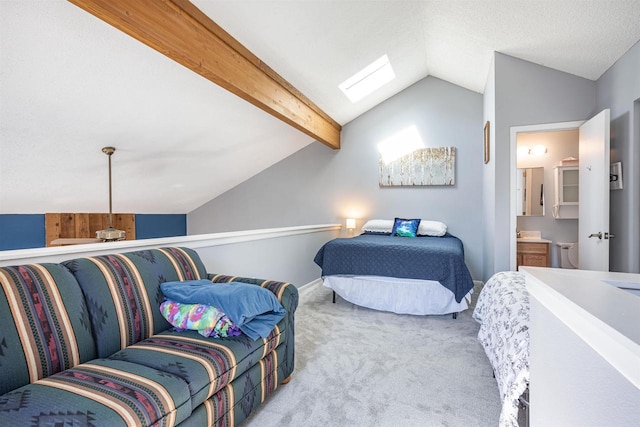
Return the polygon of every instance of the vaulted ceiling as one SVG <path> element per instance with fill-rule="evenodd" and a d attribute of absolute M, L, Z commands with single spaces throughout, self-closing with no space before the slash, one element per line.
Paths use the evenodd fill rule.
<path fill-rule="evenodd" d="M 97 212 L 107 211 L 107 159 L 100 149 L 110 144 L 118 149 L 113 157 L 114 211 L 144 213 L 187 213 L 313 142 L 312 138 L 239 98 L 66 1 L 4 0 L 0 2 L 0 213 Z M 342 125 L 429 74 L 482 94 L 494 50 L 595 81 L 640 38 L 640 0 L 596 1 L 431 0 L 343 1 L 319 0 L 297 1 L 196 0 L 191 2 Z M 387 54 L 398 78 L 354 105 L 339 90 L 337 85 L 383 54 Z"/>

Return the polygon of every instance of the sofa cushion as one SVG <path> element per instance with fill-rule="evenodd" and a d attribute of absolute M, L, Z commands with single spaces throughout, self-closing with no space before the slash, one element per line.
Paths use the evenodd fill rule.
<path fill-rule="evenodd" d="M 203 337 L 196 331 L 166 331 L 132 345 L 112 355 L 109 359 L 120 360 L 143 365 L 178 376 L 188 384 L 194 408 L 202 403 L 261 360 L 284 341 L 287 331 L 281 328 L 287 327 L 283 320 L 266 339 L 253 340 L 245 335 L 234 337 L 216 339 Z"/>
<path fill-rule="evenodd" d="M 45 263 L 0 268 L 0 395 L 14 389 L 62 371 L 96 357 L 96 347 L 93 339 L 86 305 L 79 286 L 72 274 L 61 265 Z"/>
<path fill-rule="evenodd" d="M 187 418 L 192 413 L 188 387 L 184 381 L 170 374 L 130 363 L 116 360 L 95 359 L 91 361 L 17 389 L 0 397 L 0 425 L 5 426 L 32 425 L 125 426 L 175 425 Z"/>
<path fill-rule="evenodd" d="M 75 259 L 63 263 L 76 277 L 85 295 L 97 346 L 98 357 L 106 357 L 127 346 L 149 337 L 170 327 L 169 323 L 162 317 L 159 306 L 163 299 L 160 289 L 160 283 L 179 280 L 192 280 L 206 278 L 206 270 L 196 252 L 187 248 L 161 248 L 125 253 Z"/>
<path fill-rule="evenodd" d="M 256 364 L 202 404 L 194 408 L 191 415 L 180 427 L 225 426 L 241 425 L 254 409 L 264 402 L 277 388 L 286 377 L 283 372 L 282 360 L 285 356 L 283 346 L 280 346 L 276 349 L 271 351 Z"/>

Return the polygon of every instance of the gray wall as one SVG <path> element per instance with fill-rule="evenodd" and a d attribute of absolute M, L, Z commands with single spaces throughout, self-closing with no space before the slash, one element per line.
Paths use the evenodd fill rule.
<path fill-rule="evenodd" d="M 597 81 L 597 111 L 609 108 L 611 112 L 611 162 L 622 162 L 624 189 L 610 192 L 610 231 L 617 237 L 610 242 L 610 267 L 611 271 L 640 272 L 640 125 L 639 121 L 640 77 L 640 43 L 637 43 L 603 75 Z"/>
<path fill-rule="evenodd" d="M 496 271 L 510 270 L 510 235 L 516 231 L 510 229 L 510 204 L 512 200 L 510 188 L 510 166 L 511 162 L 510 143 L 510 129 L 514 126 L 520 126 L 581 120 L 591 117 L 596 112 L 596 86 L 595 82 L 499 53 L 495 53 L 495 89 L 493 94 L 488 93 L 490 88 L 489 81 L 484 96 L 494 97 L 495 117 L 492 156 L 492 165 L 484 175 L 490 182 L 484 185 L 485 203 L 495 196 L 494 205 L 484 213 L 493 212 L 493 218 L 487 218 L 483 227 L 487 241 L 485 245 L 485 255 L 489 261 L 485 263 L 484 276 L 485 281 Z"/>
<path fill-rule="evenodd" d="M 488 163 L 484 164 L 483 171 L 483 253 L 484 257 L 483 264 L 483 275 L 482 280 L 487 280 L 495 271 L 495 255 L 496 241 L 495 236 L 496 220 L 496 195 L 495 191 L 496 181 L 496 127 L 495 70 L 495 55 L 494 55 L 485 87 L 483 99 L 483 123 L 490 122 L 490 159 Z"/>
<path fill-rule="evenodd" d="M 318 143 L 314 143 L 187 215 L 188 234 L 272 227 L 343 222 L 348 217 L 358 217 L 358 228 L 365 220 L 374 218 L 415 217 L 444 221 L 451 232 L 464 242 L 467 263 L 474 279 L 482 276 L 483 249 L 482 236 L 482 154 L 483 100 L 481 95 L 433 77 L 427 77 L 354 120 L 343 127 L 341 151 L 332 151 Z M 415 125 L 427 147 L 456 146 L 456 184 L 451 187 L 407 187 L 379 188 L 378 183 L 378 155 L 376 147 L 379 142 L 410 125 Z"/>
<path fill-rule="evenodd" d="M 209 273 L 231 275 L 289 282 L 299 287 L 309 283 L 319 278 L 322 270 L 316 265 L 312 261 L 319 247 L 327 241 L 339 236 L 339 230 L 328 231 L 281 237 L 209 247 L 203 247 L 196 249 Z"/>

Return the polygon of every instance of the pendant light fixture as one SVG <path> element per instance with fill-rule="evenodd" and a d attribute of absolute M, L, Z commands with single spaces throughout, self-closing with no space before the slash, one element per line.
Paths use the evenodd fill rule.
<path fill-rule="evenodd" d="M 112 241 L 116 241 L 125 239 L 125 230 L 118 230 L 113 227 L 112 200 L 112 186 L 111 163 L 111 157 L 116 150 L 114 147 L 104 147 L 101 152 L 105 153 L 108 157 L 108 161 L 109 193 L 109 225 L 108 229 L 96 231 L 96 238 L 100 239 L 106 242 Z"/>

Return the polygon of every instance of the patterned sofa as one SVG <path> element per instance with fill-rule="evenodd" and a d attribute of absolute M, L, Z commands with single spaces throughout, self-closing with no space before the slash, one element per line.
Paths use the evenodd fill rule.
<path fill-rule="evenodd" d="M 298 293 L 295 287 L 287 283 L 208 274 L 197 253 L 191 249 L 174 247 L 75 259 L 58 264 L 46 263 L 0 268 L 0 426 L 66 425 L 81 426 L 223 426 L 238 425 L 282 383 L 288 380 L 294 368 L 294 313 L 298 303 Z M 175 332 L 161 314 L 158 305 L 164 300 L 159 287 L 162 282 L 204 278 L 217 282 L 242 281 L 269 289 L 277 296 L 288 313 L 266 339 L 251 340 L 245 335 L 221 339 L 205 338 L 196 331 Z"/>

